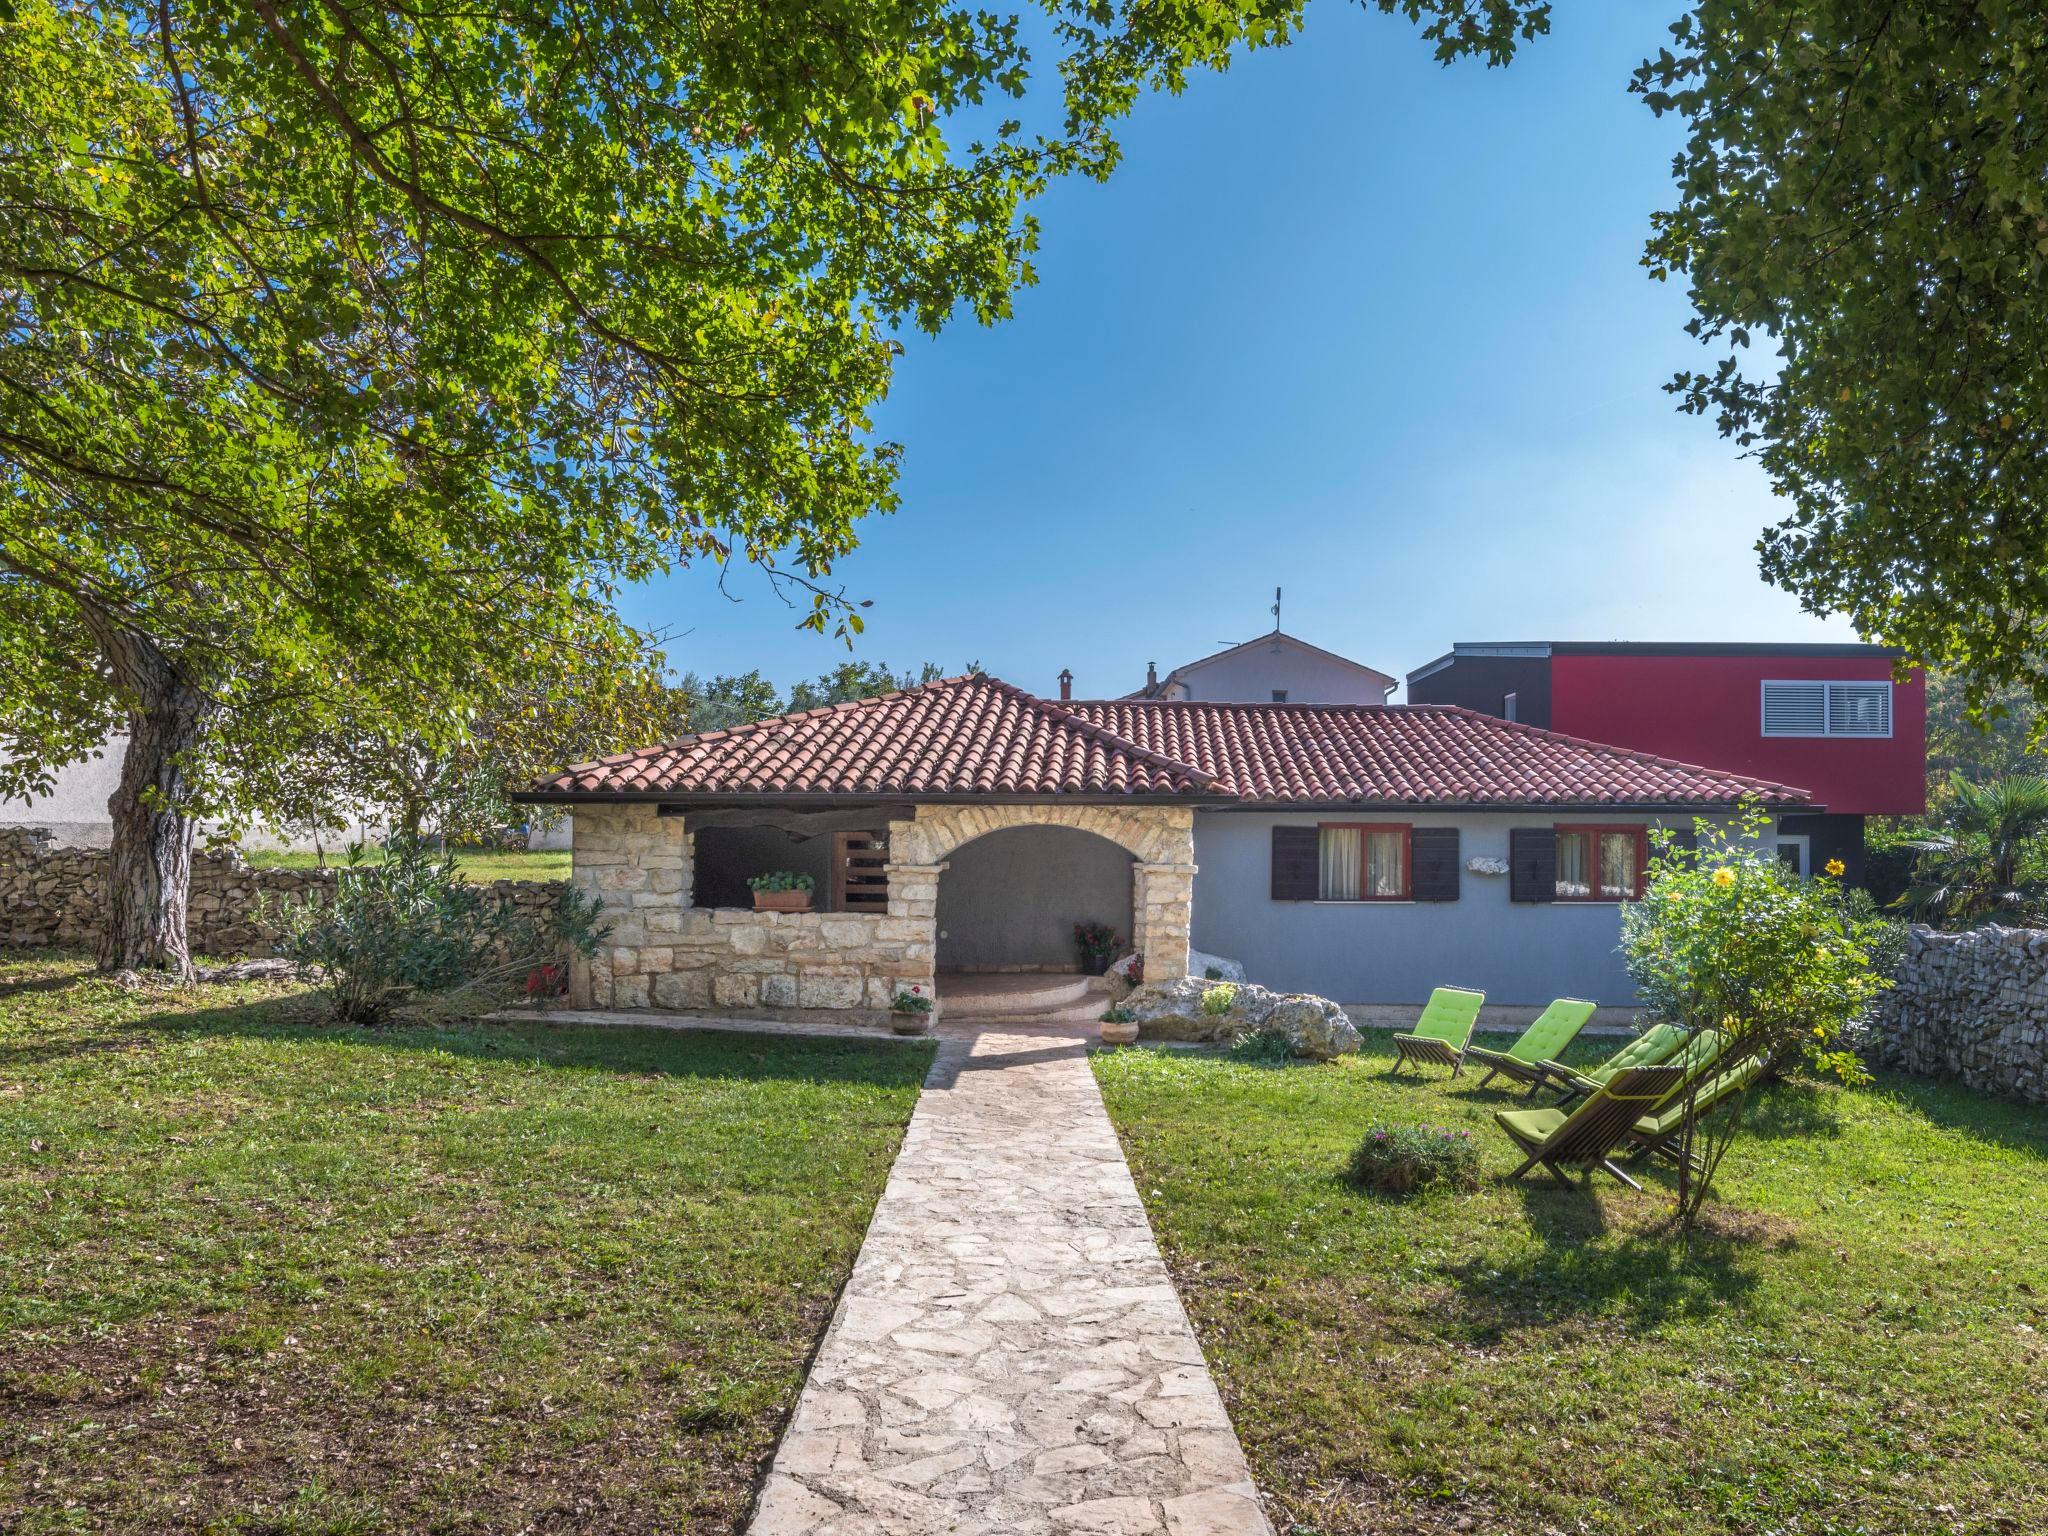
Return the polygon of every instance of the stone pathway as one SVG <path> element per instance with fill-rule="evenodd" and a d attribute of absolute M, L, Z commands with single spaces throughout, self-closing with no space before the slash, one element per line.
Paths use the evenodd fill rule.
<path fill-rule="evenodd" d="M 1236 1437 L 1160 1256 L 1077 1034 L 995 1027 L 974 1033 L 947 1031 L 849 1281 L 762 1492 L 747 1536 L 919 1536 L 984 1532 L 994 1536 L 1270 1536 Z"/>

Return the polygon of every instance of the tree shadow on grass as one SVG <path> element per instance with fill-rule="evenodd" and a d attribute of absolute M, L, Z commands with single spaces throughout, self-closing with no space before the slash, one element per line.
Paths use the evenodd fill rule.
<path fill-rule="evenodd" d="M 1763 1140 L 1834 1138 L 1843 1134 L 1844 1126 L 1838 1094 L 1813 1081 L 1793 1078 L 1776 1081 L 1759 1091 L 1752 1092 L 1742 1111 L 1741 1135 Z"/>
<path fill-rule="evenodd" d="M 66 1059 L 198 1037 L 262 1040 L 311 1048 L 430 1053 L 505 1064 L 632 1075 L 775 1081 L 890 1083 L 923 1081 L 933 1050 L 928 1042 L 756 1034 L 746 1032 L 492 1022 L 477 1018 L 423 1023 L 400 1020 L 388 1027 L 364 1028 L 327 1021 L 317 1000 L 298 995 L 252 1003 L 159 1011 L 131 1021 L 0 1050 L 0 1071 L 15 1071 Z"/>
<path fill-rule="evenodd" d="M 1448 1271 L 1458 1294 L 1456 1322 L 1480 1343 L 1493 1344 L 1523 1329 L 1549 1327 L 1578 1318 L 1607 1320 L 1638 1330 L 1711 1315 L 1755 1292 L 1773 1255 L 1797 1244 L 1791 1234 L 1751 1228 L 1737 1215 L 1710 1211 L 1688 1242 L 1669 1220 L 1665 1192 L 1654 1188 L 1646 1195 L 1553 1186 L 1518 1186 L 1529 1225 L 1540 1245 L 1509 1257 L 1481 1256 Z M 1630 1203 L 1610 1210 L 1610 1200 Z"/>

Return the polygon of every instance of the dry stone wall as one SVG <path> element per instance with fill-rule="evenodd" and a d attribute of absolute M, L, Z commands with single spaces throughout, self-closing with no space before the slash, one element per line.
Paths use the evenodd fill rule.
<path fill-rule="evenodd" d="M 1883 996 L 1869 1052 L 1873 1064 L 1931 1077 L 1952 1078 L 1982 1092 L 2048 1103 L 2048 931 L 1989 926 L 1963 933 L 1943 933 L 1922 926 L 1911 930 L 1894 989 Z"/>
<path fill-rule="evenodd" d="M 92 947 L 100 935 L 107 882 L 108 852 L 103 848 L 59 847 L 47 828 L 0 827 L 0 945 Z M 195 854 L 188 911 L 188 940 L 194 953 L 224 958 L 273 955 L 277 931 L 264 914 L 283 900 L 330 892 L 339 874 L 334 869 L 254 869 L 232 848 Z M 537 916 L 554 910 L 561 883 L 500 880 L 489 888 Z"/>

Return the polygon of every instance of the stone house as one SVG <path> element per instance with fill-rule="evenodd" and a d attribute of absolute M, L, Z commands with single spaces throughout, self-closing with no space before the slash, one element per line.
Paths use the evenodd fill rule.
<path fill-rule="evenodd" d="M 1041 699 L 992 677 L 971 675 L 612 756 L 536 783 L 522 798 L 574 808 L 573 880 L 607 901 L 614 927 L 607 949 L 572 977 L 572 1001 L 604 1008 L 880 1012 L 907 987 L 946 994 L 949 979 L 981 971 L 1075 971 L 1074 923 L 1109 923 L 1154 978 L 1186 974 L 1191 950 L 1236 958 L 1258 983 L 1359 1004 L 1410 1005 L 1444 982 L 1484 987 L 1499 1004 L 1538 1004 L 1567 993 L 1625 1006 L 1634 996 L 1616 950 L 1619 906 L 1640 892 L 1653 827 L 1690 831 L 1695 816 L 1726 817 L 1747 797 L 1779 815 L 1814 811 L 1804 790 L 1615 748 L 1449 706 Z M 746 879 L 784 868 L 813 876 L 813 911 L 755 912 Z"/>

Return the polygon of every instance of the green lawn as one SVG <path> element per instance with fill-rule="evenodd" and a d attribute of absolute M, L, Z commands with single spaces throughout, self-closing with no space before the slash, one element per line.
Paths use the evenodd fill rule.
<path fill-rule="evenodd" d="M 82 977 L 82 961 L 0 950 L 0 1474 L 0 1531 L 327 1533 L 735 1531 L 857 1248 L 931 1057 L 930 1045 L 479 1024 L 369 1032 L 329 1027 L 290 989 L 246 985 L 134 996 Z"/>
<path fill-rule="evenodd" d="M 498 851 L 457 849 L 456 856 L 457 871 L 467 882 L 484 883 L 501 879 L 542 881 L 567 879 L 572 868 L 570 851 Z M 307 869 L 345 864 L 345 854 L 330 850 L 323 855 L 304 851 L 248 849 L 242 851 L 247 862 L 254 868 Z M 384 852 L 379 848 L 366 848 L 364 863 L 381 863 Z"/>
<path fill-rule="evenodd" d="M 1709 1235 L 1686 1263 L 1659 1231 L 1671 1184 L 1653 1174 L 1645 1196 L 1608 1182 L 1595 1195 L 1501 1184 L 1516 1159 L 1489 1119 L 1511 1096 L 1447 1078 L 1387 1080 L 1388 1036 L 1372 1033 L 1361 1057 L 1336 1065 L 1265 1069 L 1203 1054 L 1124 1050 L 1094 1062 L 1155 1226 L 1283 1536 L 1389 1533 L 1743 1533 L 1821 1536 L 2048 1532 L 2048 1110 L 1988 1101 L 1954 1087 L 1894 1077 L 1854 1092 L 1798 1081 L 1775 1085 L 1752 1109 L 1756 1126 L 1730 1155 Z M 1403 1203 L 1354 1192 L 1335 1177 L 1367 1126 L 1421 1122 L 1471 1127 L 1487 1154 L 1483 1189 Z"/>

